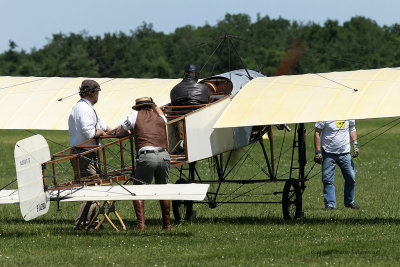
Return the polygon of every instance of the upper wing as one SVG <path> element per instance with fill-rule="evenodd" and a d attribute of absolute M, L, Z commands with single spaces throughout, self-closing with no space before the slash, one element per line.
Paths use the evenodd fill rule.
<path fill-rule="evenodd" d="M 340 72 L 257 78 L 248 83 L 233 99 L 231 103 L 213 127 L 217 128 L 296 123 L 337 120 L 359 119 L 389 117 L 400 116 L 400 69 L 388 68 L 381 69 Z"/>
<path fill-rule="evenodd" d="M 78 92 L 82 81 L 87 78 L 31 77 L 14 77 L 2 76 L 0 80 L 0 129 L 33 129 L 68 130 L 68 117 L 74 104 L 80 99 Z M 144 79 L 122 78 L 113 79 L 111 78 L 92 78 L 100 84 L 102 89 L 99 97 L 99 101 L 95 106 L 98 116 L 112 128 L 122 123 L 130 112 L 136 98 L 147 96 L 152 97 L 157 105 L 161 106 L 170 102 L 169 98 L 170 90 L 182 79 Z"/>

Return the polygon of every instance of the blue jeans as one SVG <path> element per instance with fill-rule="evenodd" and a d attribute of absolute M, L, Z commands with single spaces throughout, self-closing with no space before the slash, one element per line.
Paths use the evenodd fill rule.
<path fill-rule="evenodd" d="M 335 167 L 337 164 L 340 168 L 342 173 L 345 180 L 344 191 L 344 204 L 346 205 L 354 202 L 355 188 L 356 183 L 355 180 L 355 168 L 350 153 L 342 154 L 335 154 L 327 153 L 323 151 L 322 175 L 323 189 L 323 193 L 324 197 L 325 207 L 331 207 L 336 208 L 336 202 L 334 182 Z"/>

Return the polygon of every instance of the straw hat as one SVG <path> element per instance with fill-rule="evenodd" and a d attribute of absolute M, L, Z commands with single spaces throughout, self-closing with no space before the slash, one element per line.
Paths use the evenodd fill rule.
<path fill-rule="evenodd" d="M 137 98 L 135 101 L 135 105 L 131 108 L 135 110 L 136 110 L 141 107 L 146 106 L 152 106 L 156 104 L 154 103 L 152 98 L 150 97 L 140 97 L 142 98 Z"/>

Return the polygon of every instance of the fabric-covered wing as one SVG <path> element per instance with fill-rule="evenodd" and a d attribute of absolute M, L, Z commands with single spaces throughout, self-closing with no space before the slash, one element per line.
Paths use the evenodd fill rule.
<path fill-rule="evenodd" d="M 48 191 L 49 193 L 50 200 L 66 202 L 77 201 L 84 201 L 107 200 L 111 201 L 118 200 L 186 200 L 201 201 L 205 198 L 209 185 L 207 184 L 166 184 L 158 185 L 127 185 L 121 186 L 117 185 L 109 186 L 91 186 L 81 187 L 52 191 Z M 19 204 L 19 197 L 18 190 L 2 190 L 0 193 L 0 204 Z"/>
<path fill-rule="evenodd" d="M 59 192 L 55 191 L 50 191 L 50 198 L 53 200 L 61 199 L 63 201 L 77 201 L 114 200 L 190 200 L 201 201 L 205 198 L 209 185 L 205 184 L 154 184 L 150 185 L 127 185 L 121 186 L 117 185 L 109 186 L 89 186 L 73 189 L 64 189 Z"/>
<path fill-rule="evenodd" d="M 18 190 L 14 189 L 16 190 L 1 190 L 0 193 L 0 204 L 18 204 L 19 202 L 19 197 Z"/>
<path fill-rule="evenodd" d="M 78 92 L 82 81 L 88 78 L 30 77 L 15 77 L 1 76 L 0 81 L 0 129 L 33 129 L 64 130 L 68 130 L 68 117 L 74 104 L 80 99 Z M 125 120 L 127 115 L 131 112 L 136 98 L 147 96 L 152 97 L 156 104 L 160 106 L 170 102 L 169 94 L 172 87 L 178 83 L 181 79 L 144 79 L 122 78 L 113 79 L 111 78 L 92 78 L 100 84 L 102 90 L 99 97 L 99 102 L 95 105 L 95 109 L 99 117 L 112 128 L 120 124 Z"/>
<path fill-rule="evenodd" d="M 260 125 L 285 124 L 293 123 L 338 120 L 376 118 L 400 116 L 400 69 L 389 68 L 366 70 L 285 76 L 256 78 L 247 84 L 235 97 L 216 123 L 213 128 L 237 127 Z"/>

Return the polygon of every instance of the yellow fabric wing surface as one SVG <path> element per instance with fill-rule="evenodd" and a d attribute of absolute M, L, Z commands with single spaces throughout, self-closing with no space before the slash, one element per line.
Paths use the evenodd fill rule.
<path fill-rule="evenodd" d="M 87 78 L 64 78 L 54 77 L 50 78 L 42 77 L 14 77 L 2 76 L 0 80 L 0 129 L 33 129 L 68 130 L 68 118 L 73 106 L 80 98 L 78 92 L 82 81 Z M 147 96 L 152 97 L 156 104 L 160 106 L 170 102 L 170 90 L 182 79 L 144 79 L 122 78 L 113 79 L 111 78 L 94 78 L 101 86 L 101 90 L 98 103 L 94 107 L 98 116 L 112 128 L 116 127 L 123 122 L 131 111 L 136 98 Z"/>
<path fill-rule="evenodd" d="M 400 69 L 383 68 L 385 69 L 364 70 L 300 75 L 257 78 L 245 85 L 233 99 L 231 103 L 221 116 L 213 128 L 235 127 L 261 125 L 282 124 L 336 120 L 378 118 L 400 116 Z"/>

